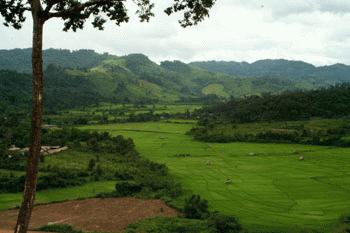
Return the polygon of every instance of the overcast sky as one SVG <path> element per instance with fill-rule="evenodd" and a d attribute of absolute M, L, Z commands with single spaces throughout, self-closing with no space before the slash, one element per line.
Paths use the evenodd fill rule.
<path fill-rule="evenodd" d="M 131 53 L 144 53 L 154 61 L 171 60 L 193 61 L 198 60 L 223 60 L 246 61 L 250 62 L 267 58 L 283 58 L 293 60 L 302 60 L 318 65 L 341 63 L 350 64 L 350 0 L 218 0 L 211 13 L 210 18 L 196 27 L 184 29 L 180 27 L 177 21 L 180 15 L 169 17 L 162 12 L 170 0 L 152 0 L 156 3 L 155 16 L 148 24 L 139 22 L 133 13 L 134 9 L 130 9 L 131 22 L 120 27 L 111 24 L 103 31 L 94 30 L 89 24 L 84 31 L 74 32 L 62 32 L 62 21 L 49 21 L 46 26 L 44 38 L 44 48 L 93 49 L 99 52 L 107 52 L 118 55 L 123 55 Z M 0 25 L 0 49 L 22 48 L 31 47 L 31 23 L 29 19 L 20 32 Z"/>

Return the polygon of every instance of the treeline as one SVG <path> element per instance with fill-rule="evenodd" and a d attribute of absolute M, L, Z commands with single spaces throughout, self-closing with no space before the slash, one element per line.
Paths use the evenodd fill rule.
<path fill-rule="evenodd" d="M 276 121 L 299 120 L 309 119 L 313 117 L 332 118 L 344 117 L 350 115 L 350 84 L 342 84 L 326 88 L 309 91 L 300 91 L 286 92 L 278 95 L 266 94 L 259 96 L 249 96 L 241 99 L 233 98 L 230 101 L 205 108 L 198 112 L 200 119 L 199 123 L 203 125 L 209 124 L 209 122 L 215 122 L 226 121 L 238 123 L 247 122 L 270 121 Z"/>
<path fill-rule="evenodd" d="M 195 139 L 208 142 L 217 142 L 221 143 L 234 142 L 248 142 L 271 143 L 285 143 L 332 146 L 350 147 L 350 142 L 349 138 L 350 132 L 350 124 L 347 122 L 342 123 L 332 127 L 322 126 L 317 126 L 316 122 L 311 120 L 305 126 L 302 121 L 299 125 L 294 125 L 293 122 L 285 122 L 285 125 L 279 127 L 273 123 L 269 125 L 262 123 L 254 124 L 254 129 L 246 124 L 239 125 L 230 123 L 225 123 L 206 126 L 199 126 L 192 128 L 188 134 L 192 135 Z M 332 124 L 336 124 L 335 120 L 328 123 Z M 281 124 L 284 122 L 278 122 Z"/>
<path fill-rule="evenodd" d="M 143 113 L 132 113 L 128 115 L 121 111 L 112 110 L 110 111 L 106 110 L 102 115 L 94 113 L 82 115 L 71 115 L 63 113 L 59 113 L 59 115 L 55 115 L 52 117 L 46 117 L 45 120 L 48 124 L 52 124 L 60 126 L 65 125 L 78 125 L 101 124 L 129 123 L 132 122 L 155 122 L 163 120 L 176 119 L 183 119 L 187 120 L 190 119 L 194 119 L 194 116 L 191 112 L 187 111 L 184 113 L 155 113 L 154 111 L 150 111 Z"/>
<path fill-rule="evenodd" d="M 64 49 L 48 49 L 43 51 L 43 59 L 45 68 L 50 64 L 52 64 L 67 68 L 90 68 L 100 64 L 103 60 L 114 57 L 108 54 L 99 54 L 92 50 L 80 50 L 72 51 Z M 31 54 L 32 52 L 30 48 L 26 49 L 0 50 L 0 70 L 15 70 L 20 72 L 31 73 Z"/>

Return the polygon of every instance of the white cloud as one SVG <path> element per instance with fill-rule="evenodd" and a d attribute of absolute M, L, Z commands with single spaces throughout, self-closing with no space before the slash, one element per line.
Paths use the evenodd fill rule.
<path fill-rule="evenodd" d="M 223 60 L 252 61 L 268 58 L 282 58 L 307 61 L 319 65 L 335 63 L 340 62 L 350 64 L 350 23 L 350 2 L 346 0 L 239 0 L 218 0 L 217 4 L 211 12 L 211 17 L 196 27 L 184 29 L 177 24 L 180 15 L 168 17 L 162 11 L 171 0 L 158 2 L 155 16 L 148 25 L 139 23 L 136 17 L 132 17 L 131 22 L 120 27 L 110 24 L 106 27 L 105 31 L 100 32 L 87 25 L 84 31 L 66 33 L 61 31 L 62 27 L 62 22 L 58 20 L 46 23 L 44 47 L 76 49 L 86 48 L 121 55 L 132 53 L 144 53 L 157 62 L 167 59 L 177 59 L 186 61 L 201 60 Z M 31 32 L 30 19 L 22 30 L 16 31 L 0 26 L 0 48 L 31 47 Z"/>

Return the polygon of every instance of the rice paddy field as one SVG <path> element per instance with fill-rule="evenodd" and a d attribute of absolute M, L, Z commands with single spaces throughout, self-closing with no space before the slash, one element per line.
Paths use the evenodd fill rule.
<path fill-rule="evenodd" d="M 229 143 L 227 144 L 207 143 L 195 141 L 185 133 L 192 127 L 191 121 L 170 121 L 162 122 L 133 123 L 83 126 L 81 129 L 101 131 L 107 131 L 115 135 L 122 135 L 133 138 L 140 153 L 149 159 L 166 164 L 169 168 L 171 173 L 182 183 L 187 193 L 193 192 L 208 200 L 211 209 L 238 217 L 244 228 L 252 232 L 330 232 L 341 216 L 350 212 L 350 149 L 346 148 L 326 147 L 286 144 Z M 179 154 L 191 154 L 187 157 L 180 157 Z M 299 160 L 302 155 L 305 160 Z M 232 183 L 226 181 L 231 179 Z"/>

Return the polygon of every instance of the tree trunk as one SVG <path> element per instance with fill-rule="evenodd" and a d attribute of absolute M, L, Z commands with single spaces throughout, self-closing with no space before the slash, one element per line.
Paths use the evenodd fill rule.
<path fill-rule="evenodd" d="M 19 213 L 15 230 L 15 233 L 26 233 L 28 229 L 35 198 L 38 170 L 38 166 L 40 158 L 41 142 L 41 128 L 42 124 L 43 102 L 43 65 L 42 52 L 43 30 L 44 21 L 40 18 L 40 8 L 41 10 L 40 2 L 32 1 L 38 4 L 32 3 L 33 29 L 32 59 L 32 82 L 33 86 L 32 101 L 32 111 L 31 134 L 31 144 L 27 161 L 25 186 L 23 193 L 23 199 Z"/>

